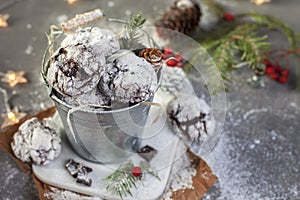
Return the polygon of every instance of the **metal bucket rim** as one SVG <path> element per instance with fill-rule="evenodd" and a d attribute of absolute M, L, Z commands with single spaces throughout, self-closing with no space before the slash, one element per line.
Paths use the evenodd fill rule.
<path fill-rule="evenodd" d="M 143 104 L 139 103 L 138 103 L 136 104 L 128 107 L 122 108 L 118 108 L 120 109 L 106 111 L 102 110 L 100 110 L 93 108 L 89 109 L 79 108 L 78 111 L 86 112 L 86 113 L 103 114 L 115 113 L 127 111 L 139 106 Z M 72 109 L 77 107 L 78 106 L 73 106 L 69 104 L 68 104 L 59 98 L 52 92 L 51 91 L 50 97 L 55 101 L 61 105 L 62 105 L 68 108 L 68 109 Z M 146 102 L 153 96 L 151 96 L 144 102 Z"/>

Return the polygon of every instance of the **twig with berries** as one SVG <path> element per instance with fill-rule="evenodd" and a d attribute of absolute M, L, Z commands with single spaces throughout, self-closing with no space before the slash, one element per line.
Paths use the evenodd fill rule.
<path fill-rule="evenodd" d="M 289 69 L 289 57 L 292 55 L 299 55 L 300 51 L 300 48 L 292 49 L 288 49 L 278 48 L 280 49 L 276 49 L 266 52 L 265 51 L 265 56 L 270 59 L 265 59 L 265 74 L 269 76 L 272 80 L 276 80 L 280 83 L 284 84 L 288 82 L 289 74 L 290 74 Z M 282 68 L 279 63 L 283 60 L 285 60 L 285 68 Z M 298 82 L 298 88 L 300 84 Z M 271 58 L 272 62 L 270 60 Z"/>
<path fill-rule="evenodd" d="M 175 53 L 172 48 L 171 46 L 166 46 L 163 50 L 163 56 L 162 58 L 167 67 L 175 67 L 182 68 L 184 64 L 184 60 L 181 54 L 179 53 Z"/>
<path fill-rule="evenodd" d="M 289 75 L 289 70 L 287 69 L 283 69 L 278 63 L 274 64 L 272 63 L 268 60 L 266 60 L 266 65 L 265 74 L 269 76 L 272 80 L 275 80 L 282 84 L 283 84 L 287 83 Z"/>
<path fill-rule="evenodd" d="M 156 177 L 159 181 L 160 179 L 157 173 L 153 170 L 151 168 L 150 164 L 142 161 L 140 162 L 140 166 L 135 166 L 133 162 L 134 161 L 130 161 L 124 165 L 120 165 L 118 169 L 106 178 L 105 181 L 107 181 L 107 185 L 106 190 L 111 193 L 115 195 L 117 195 L 122 199 L 128 196 L 128 195 L 132 196 L 132 194 L 131 190 L 133 187 L 137 187 L 136 183 L 139 181 L 142 181 L 142 179 L 146 173 L 147 173 Z"/>
<path fill-rule="evenodd" d="M 208 34 L 208 37 L 197 41 L 206 49 L 213 59 L 214 62 L 217 66 L 227 86 L 230 84 L 231 76 L 230 72 L 235 69 L 239 68 L 239 66 L 248 66 L 257 77 L 265 74 L 269 75 L 272 79 L 276 80 L 281 83 L 286 83 L 288 78 L 287 71 L 286 69 L 280 70 L 276 66 L 276 71 L 274 67 L 270 68 L 270 64 L 266 65 L 264 62 L 265 58 L 272 58 L 273 64 L 279 62 L 278 60 L 287 57 L 292 54 L 299 54 L 300 50 L 296 47 L 300 45 L 300 35 L 288 27 L 278 19 L 274 17 L 266 15 L 262 15 L 257 13 L 245 13 L 236 15 L 229 13 L 224 13 L 222 18 L 214 31 Z M 291 48 L 283 51 L 274 50 L 277 52 L 271 52 L 271 43 L 266 41 L 267 35 L 263 36 L 260 36 L 260 30 L 279 30 L 288 40 Z M 196 50 L 195 59 L 200 53 Z M 268 53 L 269 52 L 273 53 L 273 59 Z M 287 64 L 286 68 L 288 67 L 288 60 L 286 60 Z M 272 69 L 274 73 L 269 72 Z"/>

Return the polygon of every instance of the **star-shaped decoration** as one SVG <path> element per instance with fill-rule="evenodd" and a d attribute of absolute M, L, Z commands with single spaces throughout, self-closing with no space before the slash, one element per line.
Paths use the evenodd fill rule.
<path fill-rule="evenodd" d="M 257 5 L 262 5 L 262 4 L 271 2 L 271 0 L 251 0 L 251 2 Z"/>
<path fill-rule="evenodd" d="M 25 72 L 23 71 L 16 72 L 10 71 L 9 70 L 1 80 L 2 81 L 8 83 L 10 87 L 13 87 L 20 83 L 27 83 L 28 81 L 24 76 Z"/>
<path fill-rule="evenodd" d="M 7 14 L 3 14 L 5 15 L 0 14 L 0 28 L 4 28 L 9 26 L 8 25 L 7 21 L 9 17 L 9 15 Z"/>
<path fill-rule="evenodd" d="M 70 5 L 80 0 L 66 0 L 69 5 L 70 3 Z"/>
<path fill-rule="evenodd" d="M 2 129 L 6 127 L 20 122 L 20 120 L 26 116 L 28 115 L 25 113 L 21 113 L 23 112 L 19 113 L 18 110 L 18 109 L 16 106 L 12 111 L 6 112 L 8 113 L 3 114 L 4 120 L 1 126 Z"/>

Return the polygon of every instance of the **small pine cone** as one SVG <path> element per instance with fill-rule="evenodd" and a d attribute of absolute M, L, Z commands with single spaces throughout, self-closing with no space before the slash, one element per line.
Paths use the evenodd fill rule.
<path fill-rule="evenodd" d="M 169 29 L 180 32 L 184 34 L 191 34 L 197 27 L 200 21 L 200 18 L 202 14 L 200 8 L 199 4 L 193 0 L 179 0 L 174 3 L 174 4 L 155 24 L 159 36 L 165 39 L 172 39 L 174 36 L 167 30 L 165 29 Z"/>
<path fill-rule="evenodd" d="M 163 55 L 162 53 L 159 49 L 153 48 L 147 48 L 143 50 L 140 53 L 140 57 L 141 57 L 145 58 L 148 62 L 152 64 L 153 68 L 157 71 L 162 65 L 162 59 Z"/>

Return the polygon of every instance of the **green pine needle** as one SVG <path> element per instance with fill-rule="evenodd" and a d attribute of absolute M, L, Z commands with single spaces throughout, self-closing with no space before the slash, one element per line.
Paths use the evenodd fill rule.
<path fill-rule="evenodd" d="M 138 49 L 141 45 L 140 39 L 142 35 L 141 34 L 139 31 L 143 26 L 146 21 L 147 20 L 143 18 L 142 13 L 139 12 L 137 15 L 131 15 L 130 19 L 128 24 L 125 25 L 125 37 L 122 38 L 121 44 L 122 48 L 127 49 Z"/>
<path fill-rule="evenodd" d="M 290 49 L 295 49 L 300 43 L 300 35 L 276 18 L 271 16 L 254 13 L 244 13 L 236 16 L 236 20 L 232 22 L 222 20 L 216 25 L 214 30 L 210 32 L 204 31 L 202 32 L 202 36 L 198 38 L 198 42 L 204 47 L 211 56 L 213 61 L 216 65 L 225 83 L 226 88 L 230 85 L 231 77 L 231 71 L 235 69 L 241 63 L 246 64 L 252 71 L 260 70 L 264 70 L 264 66 L 263 61 L 265 57 L 265 53 L 271 48 L 270 42 L 266 42 L 267 35 L 260 35 L 262 29 L 274 30 L 278 30 L 283 33 L 290 43 Z M 216 78 L 211 76 L 208 84 L 214 85 L 213 81 Z M 197 50 L 195 54 L 195 58 L 200 55 L 201 50 Z M 185 71 L 190 71 L 190 65 L 186 65 Z M 209 61 L 208 66 L 212 66 L 211 60 Z M 203 34 L 208 35 L 204 38 Z"/>
<path fill-rule="evenodd" d="M 286 37 L 288 40 L 290 44 L 290 48 L 293 49 L 295 49 L 300 42 L 300 34 L 299 34 L 294 31 L 281 21 L 275 17 L 267 15 L 264 15 L 256 13 L 244 13 L 239 16 L 250 17 L 255 20 L 255 22 L 261 26 L 261 27 L 265 27 L 264 26 L 269 29 L 273 29 L 281 31 Z"/>
<path fill-rule="evenodd" d="M 215 64 L 218 68 L 224 81 L 226 86 L 228 86 L 230 82 L 231 78 L 230 72 L 234 69 L 237 64 L 242 62 L 247 64 L 251 70 L 255 70 L 259 66 L 260 66 L 264 58 L 264 52 L 270 48 L 270 44 L 265 41 L 268 36 L 257 36 L 252 30 L 257 27 L 250 25 L 240 25 L 231 31 L 226 35 L 222 37 L 218 40 L 213 41 L 203 44 L 204 47 L 211 56 Z"/>
<path fill-rule="evenodd" d="M 134 166 L 134 165 L 133 161 L 129 161 L 129 162 L 125 164 L 120 166 L 117 170 L 108 176 L 105 180 L 107 183 L 106 190 L 112 194 L 117 195 L 122 199 L 125 197 L 130 196 L 128 195 L 132 196 L 131 190 L 133 187 L 136 188 L 136 182 L 140 180 L 142 180 L 137 177 L 134 177 L 131 172 L 131 170 Z M 143 174 L 148 173 L 153 176 L 157 178 L 159 180 L 161 180 L 156 172 L 154 172 L 151 168 L 151 164 L 146 162 L 142 161 L 141 160 L 140 165 L 140 166 L 143 172 Z"/>
<path fill-rule="evenodd" d="M 132 196 L 131 189 L 132 187 L 136 187 L 136 184 L 137 178 L 133 176 L 130 172 L 130 171 L 134 166 L 133 162 L 131 161 L 124 165 L 121 165 L 117 170 L 106 178 L 107 184 L 106 190 L 112 193 L 112 194 L 120 196 L 121 199 L 128 196 L 128 195 Z"/>
<path fill-rule="evenodd" d="M 148 173 L 156 178 L 160 181 L 161 181 L 160 177 L 158 175 L 156 171 L 155 173 L 154 169 L 153 171 L 149 162 L 142 161 L 140 162 L 140 166 L 143 170 L 143 173 Z"/>

